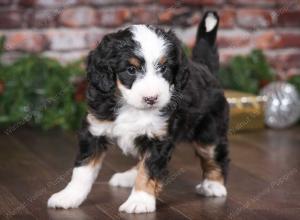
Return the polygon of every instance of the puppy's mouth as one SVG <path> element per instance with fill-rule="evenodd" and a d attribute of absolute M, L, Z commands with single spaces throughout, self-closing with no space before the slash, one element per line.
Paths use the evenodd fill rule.
<path fill-rule="evenodd" d="M 159 108 L 158 104 L 156 104 L 150 105 L 146 104 L 145 109 L 154 110 L 154 109 L 158 109 Z"/>
<path fill-rule="evenodd" d="M 135 105 L 128 103 L 129 105 L 137 109 L 146 111 L 155 110 L 162 108 L 160 104 L 160 102 L 159 104 L 158 102 L 153 104 L 141 103 L 137 105 Z"/>
<path fill-rule="evenodd" d="M 159 109 L 160 108 L 158 104 L 159 103 L 151 105 L 147 104 L 143 104 L 140 106 L 133 106 L 136 108 L 142 110 L 152 110 Z"/>

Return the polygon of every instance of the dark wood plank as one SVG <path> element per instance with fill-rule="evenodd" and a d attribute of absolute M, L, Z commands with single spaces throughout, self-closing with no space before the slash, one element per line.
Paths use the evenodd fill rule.
<path fill-rule="evenodd" d="M 300 142 L 299 135 L 293 134 L 293 132 L 298 131 L 298 128 L 293 128 L 288 132 L 284 130 L 274 131 L 266 130 L 259 132 L 253 132 L 246 134 L 242 134 L 231 138 L 231 143 L 234 147 L 234 150 L 231 155 L 232 159 L 232 163 L 247 170 L 249 172 L 269 182 L 273 182 L 280 181 L 280 179 L 286 179 L 282 185 L 286 186 L 285 191 L 293 194 L 296 192 L 300 182 L 300 177 L 299 173 L 300 161 L 296 155 L 300 155 Z"/>
<path fill-rule="evenodd" d="M 200 167 L 191 147 L 187 144 L 178 145 L 170 164 L 170 173 L 165 178 L 165 189 L 159 198 L 157 213 L 133 215 L 118 212 L 119 205 L 124 202 L 130 193 L 130 189 L 110 187 L 107 182 L 114 172 L 118 172 L 126 170 L 135 164 L 136 160 L 123 156 L 118 148 L 114 147 L 110 149 L 102 169 L 89 197 L 79 209 L 67 210 L 55 210 L 46 208 L 46 201 L 51 194 L 63 188 L 70 178 L 74 159 L 77 151 L 77 142 L 75 134 L 58 131 L 43 132 L 34 130 L 19 129 L 9 136 L 0 133 L 0 211 L 0 218 L 5 219 L 7 213 L 14 213 L 9 219 L 128 219 L 257 219 L 300 219 L 300 195 L 299 191 L 300 175 L 300 145 L 299 126 L 291 129 L 278 131 L 270 130 L 242 133 L 230 137 L 232 161 L 227 185 L 229 194 L 227 198 L 205 198 L 196 194 L 194 188 L 201 180 L 201 172 Z"/>
<path fill-rule="evenodd" d="M 0 145 L 1 152 L 0 157 L 0 173 L 1 185 L 2 185 L 21 202 L 22 205 L 15 206 L 15 210 L 20 210 L 15 212 L 15 216 L 25 208 L 29 210 L 36 218 L 44 219 L 47 218 L 46 209 L 41 206 L 41 200 L 45 199 L 48 188 L 47 183 L 51 181 L 51 177 L 55 174 L 46 168 L 42 168 L 45 164 L 37 158 L 31 154 L 25 149 L 15 140 L 9 136 L 4 137 L 2 134 Z"/>
<path fill-rule="evenodd" d="M 15 218 L 15 219 L 19 218 L 20 219 L 35 219 L 34 217 L 26 207 L 23 208 L 23 204 L 12 194 L 7 190 L 5 186 L 0 185 L 0 193 L 1 197 L 0 202 L 0 219 L 10 219 Z M 16 207 L 21 207 L 18 209 L 16 209 Z"/>
<path fill-rule="evenodd" d="M 47 194 L 43 200 L 43 205 L 47 212 L 49 218 L 57 220 L 60 219 L 90 219 L 107 218 L 108 216 L 96 207 L 94 201 L 89 197 L 82 205 L 80 209 L 73 209 L 77 211 L 73 212 L 70 210 L 59 210 L 47 209 L 46 202 L 50 195 L 64 188 L 70 179 L 73 167 L 75 156 L 77 152 L 77 147 L 70 142 L 67 141 L 60 132 L 54 131 L 45 133 L 31 130 L 18 131 L 16 135 L 17 139 L 22 142 L 26 149 L 34 155 L 42 159 L 50 168 L 55 173 L 52 178 L 52 182 L 46 183 L 52 187 L 48 189 Z M 112 171 L 108 169 L 103 169 L 107 172 L 102 172 L 102 175 L 107 176 L 111 175 Z M 93 188 L 91 193 L 93 195 Z"/>

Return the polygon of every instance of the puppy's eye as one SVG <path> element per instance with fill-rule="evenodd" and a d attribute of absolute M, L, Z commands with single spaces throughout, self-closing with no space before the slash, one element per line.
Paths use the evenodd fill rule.
<path fill-rule="evenodd" d="M 132 75 L 134 75 L 136 72 L 136 67 L 132 66 L 129 66 L 127 69 L 128 73 Z"/>
<path fill-rule="evenodd" d="M 160 70 L 162 73 L 166 72 L 167 68 L 167 66 L 166 65 L 162 65 L 160 68 Z"/>

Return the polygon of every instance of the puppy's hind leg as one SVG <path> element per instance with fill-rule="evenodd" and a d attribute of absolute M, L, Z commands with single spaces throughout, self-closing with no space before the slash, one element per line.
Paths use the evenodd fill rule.
<path fill-rule="evenodd" d="M 48 203 L 48 207 L 53 208 L 62 208 L 66 209 L 71 208 L 76 208 L 85 200 L 89 193 L 101 167 L 105 154 L 106 149 L 108 144 L 106 137 L 102 136 L 96 137 L 91 134 L 85 127 L 81 132 L 80 137 L 80 151 L 75 163 L 75 166 L 73 170 L 71 180 L 66 187 L 62 190 L 54 194 L 49 198 Z"/>
<path fill-rule="evenodd" d="M 216 146 L 214 145 L 206 145 L 196 144 L 195 146 L 195 150 L 196 154 L 199 158 L 201 163 L 203 174 L 203 179 L 201 183 L 196 186 L 196 190 L 199 194 L 210 197 L 220 197 L 225 196 L 227 195 L 227 191 L 224 184 L 225 182 L 225 168 L 220 165 L 216 159 Z"/>
<path fill-rule="evenodd" d="M 216 119 L 209 115 L 206 115 L 197 126 L 197 128 L 195 131 L 196 135 L 194 144 L 195 152 L 201 163 L 203 174 L 202 182 L 196 186 L 196 191 L 200 194 L 205 196 L 220 197 L 227 195 L 227 191 L 225 187 L 225 184 L 228 166 L 229 160 L 228 158 L 227 141 L 226 135 L 222 135 L 223 131 L 221 133 L 217 127 L 221 123 L 216 123 Z"/>

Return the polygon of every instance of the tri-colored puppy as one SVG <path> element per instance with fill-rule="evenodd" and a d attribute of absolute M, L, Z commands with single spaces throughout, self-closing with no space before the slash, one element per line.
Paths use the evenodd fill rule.
<path fill-rule="evenodd" d="M 119 210 L 129 213 L 142 213 L 156 211 L 156 198 L 161 188 L 161 180 L 166 174 L 166 169 L 176 142 L 181 141 L 188 141 L 194 146 L 196 154 L 201 161 L 203 172 L 203 181 L 196 186 L 196 192 L 206 196 L 226 196 L 227 192 L 224 185 L 228 164 L 227 137 L 228 115 L 228 105 L 216 76 L 218 70 L 219 60 L 215 42 L 218 26 L 218 15 L 214 12 L 207 12 L 199 26 L 196 43 L 191 60 L 187 58 L 181 47 L 181 43 L 173 33 L 154 26 L 144 25 L 134 25 L 118 32 L 106 35 L 96 49 L 89 53 L 87 65 L 87 76 L 88 80 L 87 99 L 89 109 L 80 132 L 79 139 L 80 150 L 73 171 L 72 178 L 68 185 L 61 191 L 52 195 L 48 201 L 48 207 L 67 208 L 77 207 L 85 200 L 89 193 L 101 167 L 107 149 L 113 144 L 118 145 L 125 155 L 130 154 L 139 158 L 139 163 L 133 168 L 121 173 L 114 174 L 109 182 L 111 186 L 132 187 L 132 191 L 128 199 L 120 206 Z"/>

